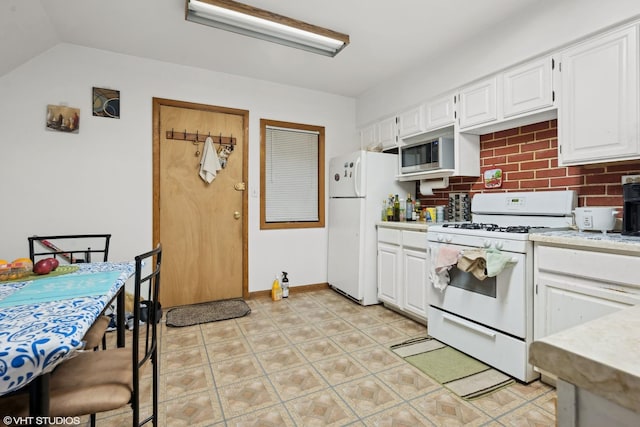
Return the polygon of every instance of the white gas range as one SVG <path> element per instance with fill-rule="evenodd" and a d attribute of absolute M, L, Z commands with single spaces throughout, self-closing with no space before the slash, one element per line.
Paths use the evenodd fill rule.
<path fill-rule="evenodd" d="M 471 201 L 472 223 L 452 223 L 428 227 L 427 236 L 432 266 L 430 272 L 428 325 L 429 335 L 488 364 L 524 382 L 534 381 L 539 375 L 528 362 L 528 348 L 533 338 L 533 304 L 534 296 L 533 273 L 533 243 L 529 239 L 530 233 L 567 229 L 574 223 L 572 213 L 577 204 L 577 196 L 574 191 L 546 191 L 540 192 L 494 193 L 476 194 Z M 455 254 L 458 260 L 472 255 L 481 258 L 482 263 L 469 267 L 469 263 L 451 263 Z"/>

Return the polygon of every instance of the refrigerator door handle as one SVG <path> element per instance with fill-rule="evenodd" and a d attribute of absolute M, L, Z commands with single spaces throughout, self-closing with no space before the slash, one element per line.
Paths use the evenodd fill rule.
<path fill-rule="evenodd" d="M 358 197 L 362 197 L 360 185 L 362 181 L 361 176 L 361 159 L 359 156 L 356 160 L 355 164 L 354 173 L 354 187 L 355 195 Z"/>

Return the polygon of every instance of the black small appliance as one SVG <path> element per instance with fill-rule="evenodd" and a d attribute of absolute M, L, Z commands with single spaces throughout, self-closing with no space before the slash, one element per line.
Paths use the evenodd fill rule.
<path fill-rule="evenodd" d="M 623 228 L 622 235 L 640 236 L 640 183 L 633 182 L 631 183 L 623 184 Z"/>

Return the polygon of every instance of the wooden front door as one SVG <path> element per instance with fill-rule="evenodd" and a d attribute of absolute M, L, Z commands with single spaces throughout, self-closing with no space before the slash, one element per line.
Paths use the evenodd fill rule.
<path fill-rule="evenodd" d="M 166 307 L 170 307 L 231 298 L 248 296 L 247 273 L 247 199 L 245 190 L 248 131 L 248 111 L 154 98 L 153 107 L 154 124 L 153 161 L 154 186 L 153 227 L 154 241 L 163 243 L 163 257 L 160 301 Z M 205 142 L 193 143 L 194 139 L 204 140 L 209 135 L 226 143 L 232 137 L 236 142 L 224 168 L 219 171 L 212 183 L 206 183 L 200 176 L 200 162 Z M 221 145 L 216 142 L 213 148 L 218 149 Z"/>

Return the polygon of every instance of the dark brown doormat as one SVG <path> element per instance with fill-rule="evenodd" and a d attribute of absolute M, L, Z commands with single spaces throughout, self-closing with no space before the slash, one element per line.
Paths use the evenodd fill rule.
<path fill-rule="evenodd" d="M 238 298 L 196 304 L 178 307 L 168 310 L 166 317 L 166 325 L 173 327 L 182 327 L 242 317 L 250 313 L 251 309 L 242 299 Z"/>

